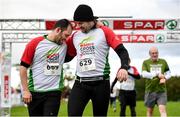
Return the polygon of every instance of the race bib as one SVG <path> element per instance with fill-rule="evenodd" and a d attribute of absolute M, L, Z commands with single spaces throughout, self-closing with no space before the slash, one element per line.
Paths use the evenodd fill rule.
<path fill-rule="evenodd" d="M 47 63 L 47 65 L 45 65 L 44 70 L 44 74 L 47 75 L 60 75 L 61 73 L 61 65 L 60 67 L 59 63 Z"/>
<path fill-rule="evenodd" d="M 158 74 L 162 73 L 161 72 L 161 67 L 159 66 L 152 66 L 150 69 L 151 73 Z"/>
<path fill-rule="evenodd" d="M 81 72 L 93 70 L 97 69 L 96 68 L 95 63 L 95 59 L 93 58 L 83 58 L 85 59 L 81 59 L 79 60 L 79 64 L 80 72 Z"/>

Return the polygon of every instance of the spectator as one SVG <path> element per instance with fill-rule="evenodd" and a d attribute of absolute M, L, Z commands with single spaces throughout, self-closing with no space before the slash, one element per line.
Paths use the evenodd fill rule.
<path fill-rule="evenodd" d="M 134 117 L 136 116 L 136 109 L 135 111 L 136 103 L 136 96 L 135 83 L 135 79 L 140 79 L 140 77 L 139 72 L 138 72 L 136 67 L 132 66 L 130 66 L 130 64 L 131 60 L 129 58 L 129 64 L 128 75 L 128 79 L 126 81 L 120 82 L 120 89 L 119 96 L 121 104 L 121 107 L 120 116 L 124 117 L 125 115 L 126 117 L 126 106 L 129 105 L 131 113 L 131 116 Z M 112 84 L 111 90 L 111 92 L 114 86 L 117 81 L 117 79 L 116 77 Z"/>

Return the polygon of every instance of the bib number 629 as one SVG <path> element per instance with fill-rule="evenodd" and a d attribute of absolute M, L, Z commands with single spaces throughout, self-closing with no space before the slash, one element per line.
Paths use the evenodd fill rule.
<path fill-rule="evenodd" d="M 90 59 L 84 59 L 80 61 L 79 64 L 81 66 L 91 65 L 92 64 L 92 60 Z"/>

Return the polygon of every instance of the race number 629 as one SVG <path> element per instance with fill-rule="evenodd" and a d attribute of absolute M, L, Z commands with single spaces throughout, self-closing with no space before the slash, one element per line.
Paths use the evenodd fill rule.
<path fill-rule="evenodd" d="M 92 60 L 88 58 L 84 59 L 79 62 L 80 67 L 81 66 L 91 65 L 92 64 Z"/>

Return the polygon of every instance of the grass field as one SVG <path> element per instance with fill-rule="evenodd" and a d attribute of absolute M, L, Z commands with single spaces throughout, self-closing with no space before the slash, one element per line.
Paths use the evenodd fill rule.
<path fill-rule="evenodd" d="M 171 116 L 180 116 L 180 102 L 168 102 L 167 107 L 167 109 L 168 117 Z M 11 110 L 11 116 L 28 116 L 27 109 L 28 108 L 24 107 L 20 106 L 21 107 L 13 107 Z M 146 109 L 144 105 L 143 101 L 137 101 L 136 112 L 137 112 L 137 116 L 146 116 Z M 61 107 L 59 112 L 59 116 L 67 116 L 67 102 L 63 101 L 61 101 Z M 113 109 L 109 106 L 108 112 L 108 116 L 119 116 L 120 108 L 119 108 L 120 106 L 118 100 L 117 103 L 117 111 L 115 112 L 113 112 Z M 92 107 L 91 102 L 89 102 L 84 111 L 83 116 L 90 116 L 94 115 L 92 113 Z M 156 106 L 154 110 L 154 116 L 159 116 L 159 112 L 157 106 Z M 130 114 L 129 107 L 128 106 L 126 112 L 128 117 Z"/>

